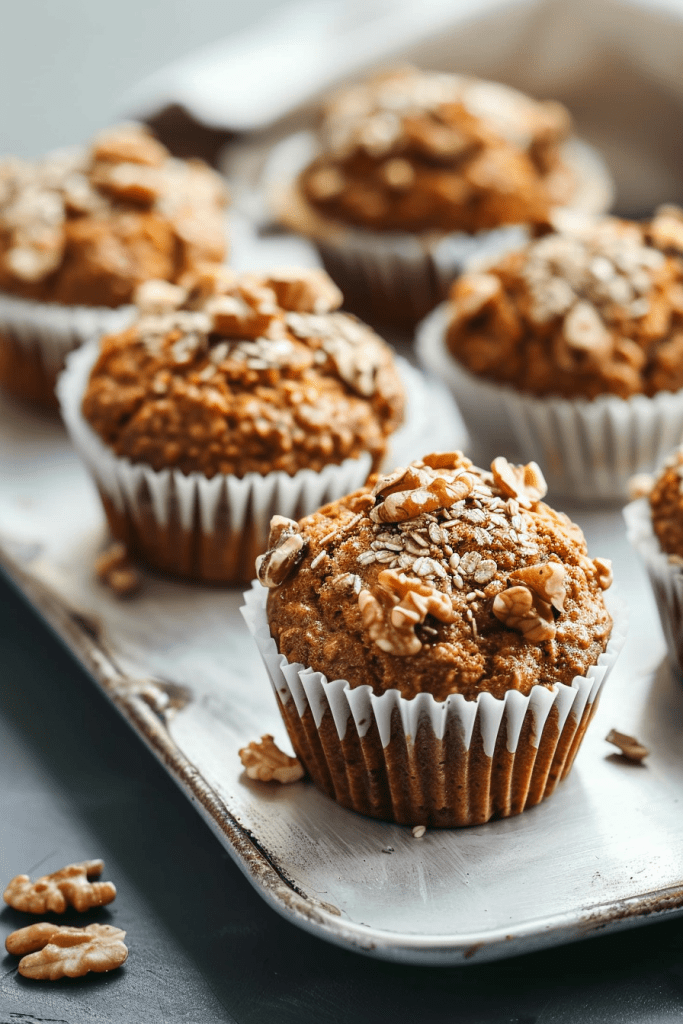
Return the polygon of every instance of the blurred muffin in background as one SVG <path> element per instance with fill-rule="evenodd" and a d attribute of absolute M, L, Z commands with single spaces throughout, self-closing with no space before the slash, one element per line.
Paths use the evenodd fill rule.
<path fill-rule="evenodd" d="M 526 246 L 458 279 L 452 287 L 450 302 L 430 316 L 420 332 L 419 347 L 424 364 L 449 381 L 473 438 L 482 449 L 517 443 L 519 456 L 540 463 L 552 491 L 584 498 L 626 496 L 629 475 L 651 469 L 683 434 L 683 211 L 669 206 L 660 208 L 651 221 L 639 223 L 611 218 L 555 217 L 559 228 L 529 242 Z"/>
<path fill-rule="evenodd" d="M 154 568 L 183 577 L 224 584 L 251 579 L 255 557 L 266 548 L 269 521 L 274 514 L 302 515 L 362 484 L 382 460 L 391 434 L 402 421 L 405 394 L 391 351 L 377 335 L 350 315 L 336 312 L 343 296 L 323 271 L 280 270 L 260 275 L 237 275 L 222 265 L 207 265 L 183 275 L 179 286 L 156 280 L 138 288 L 139 317 L 130 328 L 72 352 L 58 386 L 63 418 L 75 444 L 97 484 L 113 536 L 126 544 L 129 552 Z"/>
<path fill-rule="evenodd" d="M 478 252 L 499 250 L 525 239 L 520 226 L 546 221 L 552 207 L 570 205 L 600 213 L 611 203 L 610 178 L 598 157 L 571 137 L 571 116 L 559 102 L 538 102 L 506 86 L 460 76 L 407 68 L 386 73 L 335 93 L 324 106 L 316 155 L 295 180 L 275 194 L 279 217 L 288 227 L 314 239 L 328 270 L 341 287 L 351 308 L 360 308 L 369 318 L 410 326 L 438 303 L 466 260 Z"/>
<path fill-rule="evenodd" d="M 35 162 L 9 158 L 0 163 L 0 383 L 9 393 L 45 405 L 55 405 L 54 384 L 67 352 L 90 335 L 116 329 L 130 319 L 133 293 L 139 284 L 154 277 L 172 282 L 203 261 L 221 261 L 226 255 L 225 214 L 228 198 L 222 178 L 202 162 L 177 160 L 145 129 L 133 123 L 104 130 L 88 147 L 54 152 Z"/>

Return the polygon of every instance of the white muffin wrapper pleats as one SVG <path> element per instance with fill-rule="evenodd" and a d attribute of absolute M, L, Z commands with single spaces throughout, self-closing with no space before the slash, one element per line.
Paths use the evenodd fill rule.
<path fill-rule="evenodd" d="M 646 568 L 653 590 L 667 647 L 670 662 L 674 670 L 683 678 L 683 566 L 670 559 L 667 553 L 663 551 L 653 528 L 649 502 L 647 498 L 641 498 L 627 505 L 623 511 L 629 541 L 640 556 Z"/>
<path fill-rule="evenodd" d="M 92 337 L 123 330 L 131 321 L 134 313 L 134 307 L 130 305 L 114 308 L 81 306 L 39 302 L 0 293 L 0 335 L 7 337 L 28 353 L 37 350 L 47 374 L 56 376 L 63 365 L 66 355 Z"/>
<path fill-rule="evenodd" d="M 385 753 L 394 741 L 407 750 L 408 771 L 419 761 L 423 790 L 444 785 L 436 777 L 442 768 L 448 779 L 449 771 L 462 771 L 462 754 L 467 755 L 476 743 L 491 760 L 499 749 L 529 757 L 529 745 L 537 752 L 545 740 L 548 781 L 535 782 L 536 802 L 548 794 L 570 766 L 577 749 L 572 750 L 570 762 L 566 765 L 572 742 L 580 726 L 591 714 L 625 640 L 626 613 L 619 601 L 610 602 L 614 625 L 606 650 L 584 676 L 576 676 L 570 685 L 534 686 L 528 696 L 512 689 L 500 700 L 485 692 L 470 702 L 457 693 L 440 702 L 426 692 L 406 700 L 396 688 L 376 696 L 369 685 L 351 687 L 347 680 L 328 680 L 325 675 L 299 663 L 290 663 L 279 652 L 270 632 L 266 610 L 267 590 L 254 580 L 241 612 L 257 645 L 296 749 L 317 783 L 314 752 L 298 749 L 297 729 L 290 729 L 291 717 L 301 720 L 303 734 L 308 711 L 318 731 L 327 715 L 331 716 L 339 746 L 352 735 L 362 743 L 377 736 Z M 478 794 L 479 816 L 474 820 L 454 820 L 459 812 L 446 813 L 444 824 L 475 824 L 495 814 L 517 813 L 527 805 L 527 794 L 518 789 L 509 795 L 510 806 L 495 806 L 489 796 Z M 444 742 L 447 735 L 459 737 L 458 763 L 434 766 L 434 780 L 429 779 L 430 770 L 420 746 Z M 439 823 L 439 809 L 432 813 L 419 803 L 391 816 L 408 824 Z M 563 764 L 555 764 L 554 751 L 563 748 Z M 375 814 L 370 806 L 354 806 L 365 813 Z M 479 785 L 469 764 L 470 784 Z M 495 788 L 495 764 L 489 787 Z M 508 762 L 505 770 L 514 775 L 514 767 Z M 330 749 L 329 735 L 321 745 Z M 491 813 L 481 812 L 482 800 Z M 531 771 L 525 782 L 532 787 Z M 331 764 L 339 752 L 334 750 L 331 757 Z M 406 674 L 411 670 L 406 658 Z M 354 805 L 342 797 L 341 802 Z"/>
<path fill-rule="evenodd" d="M 621 499 L 628 496 L 628 480 L 633 474 L 651 471 L 671 449 L 683 440 L 683 392 L 660 392 L 654 396 L 635 395 L 628 399 L 606 394 L 592 400 L 532 396 L 474 375 L 459 364 L 450 353 L 445 343 L 449 307 L 444 302 L 420 324 L 417 336 L 417 354 L 422 366 L 449 386 L 463 415 L 476 456 L 481 459 L 490 459 L 503 453 L 526 462 L 534 460 L 540 465 L 552 493 L 587 501 Z"/>

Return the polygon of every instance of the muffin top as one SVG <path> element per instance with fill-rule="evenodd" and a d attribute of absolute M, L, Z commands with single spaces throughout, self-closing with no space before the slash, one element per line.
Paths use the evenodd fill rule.
<path fill-rule="evenodd" d="M 670 560 L 683 565 L 683 449 L 678 449 L 666 462 L 661 472 L 654 481 L 648 481 L 649 498 L 653 528 L 663 551 L 670 556 Z"/>
<path fill-rule="evenodd" d="M 676 207 L 660 207 L 651 221 L 639 223 L 611 218 L 562 217 L 563 229 L 544 235 L 480 272 L 465 273 L 451 288 L 447 345 L 453 356 L 470 371 L 538 396 L 595 397 L 604 393 L 623 397 L 683 389 L 683 210 Z"/>
<path fill-rule="evenodd" d="M 476 468 L 461 452 L 430 454 L 306 518 L 299 523 L 276 516 L 272 521 L 268 552 L 257 561 L 258 579 L 270 589 L 267 607 L 271 633 L 284 657 L 356 686 L 370 684 L 377 695 L 396 687 L 406 699 L 427 691 L 439 701 L 456 692 L 471 700 L 485 691 L 500 699 L 512 688 L 527 695 L 535 684 L 567 683 L 596 663 L 607 644 L 612 624 L 601 594 L 613 580 L 609 560 L 589 558 L 581 529 L 541 501 L 547 488 L 537 465 L 515 466 L 498 457 L 489 472 Z"/>
<path fill-rule="evenodd" d="M 390 349 L 374 332 L 350 315 L 336 311 L 343 296 L 323 271 L 280 270 L 264 275 L 237 275 L 224 265 L 206 265 L 183 275 L 179 286 L 160 281 L 145 282 L 136 293 L 141 316 L 127 331 L 104 338 L 81 405 L 86 420 L 118 456 L 150 465 L 156 470 L 175 467 L 185 473 L 246 475 L 281 470 L 291 475 L 304 468 L 315 470 L 370 452 L 376 467 L 386 450 L 388 437 L 402 421 L 404 400 L 402 384 Z"/>
<path fill-rule="evenodd" d="M 8 158 L 0 163 L 0 290 L 20 297 L 47 302 L 114 307 L 130 302 L 135 286 L 153 277 L 173 281 L 200 261 L 222 260 L 226 253 L 224 215 L 228 199 L 223 180 L 202 161 L 173 159 L 164 146 L 140 125 L 126 124 L 107 129 L 86 148 L 57 151 L 36 162 Z"/>
<path fill-rule="evenodd" d="M 324 108 L 320 134 L 321 154 L 303 173 L 299 182 L 307 200 L 324 215 L 343 222 L 377 230 L 438 231 L 462 230 L 471 233 L 505 224 L 544 221 L 551 205 L 566 203 L 574 189 L 574 177 L 561 159 L 560 144 L 568 135 L 572 124 L 567 110 L 556 102 L 537 102 L 506 86 L 451 74 L 424 72 L 411 68 L 385 73 L 335 94 Z"/>

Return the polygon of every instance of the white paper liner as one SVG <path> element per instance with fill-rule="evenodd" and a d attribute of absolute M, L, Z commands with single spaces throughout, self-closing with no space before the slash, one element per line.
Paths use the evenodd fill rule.
<path fill-rule="evenodd" d="M 501 454 L 526 462 L 533 460 L 540 464 L 551 493 L 588 501 L 622 499 L 628 496 L 628 480 L 633 474 L 651 471 L 669 451 L 683 440 L 683 392 L 660 392 L 654 396 L 635 395 L 626 400 L 614 395 L 605 395 L 592 400 L 532 396 L 486 380 L 468 371 L 453 358 L 445 344 L 449 305 L 443 303 L 424 320 L 417 332 L 417 355 L 422 366 L 448 384 L 463 415 L 477 458 L 485 462 Z"/>
<path fill-rule="evenodd" d="M 669 560 L 667 553 L 662 550 L 658 539 L 653 529 L 650 506 L 647 497 L 629 503 L 623 510 L 629 541 L 640 556 L 646 568 L 653 590 L 672 668 L 683 678 L 683 567 Z"/>
<path fill-rule="evenodd" d="M 289 228 L 307 236 L 316 244 L 325 267 L 347 298 L 383 319 L 404 318 L 416 322 L 445 297 L 452 282 L 470 263 L 497 258 L 524 245 L 529 239 L 528 228 L 522 224 L 508 225 L 474 234 L 458 231 L 447 233 L 432 231 L 419 234 L 395 231 L 373 231 L 339 223 L 324 217 L 307 202 L 297 185 L 297 176 L 314 158 L 317 146 L 313 132 L 298 132 L 275 145 L 263 174 L 266 192 L 275 216 Z M 601 213 L 610 207 L 613 196 L 611 177 L 602 159 L 591 147 L 576 138 L 564 145 L 565 160 L 574 170 L 577 180 L 576 195 L 569 208 L 589 213 Z M 392 310 L 399 310 L 397 318 L 392 316 Z"/>
<path fill-rule="evenodd" d="M 258 648 L 274 691 L 283 706 L 293 705 L 302 720 L 309 707 L 318 730 L 327 711 L 331 714 L 339 740 L 343 742 L 351 721 L 359 737 L 363 737 L 376 725 L 384 749 L 396 735 L 396 710 L 399 715 L 405 744 L 410 750 L 421 727 L 428 723 L 436 740 L 442 740 L 447 730 L 455 729 L 461 736 L 465 750 L 469 750 L 476 724 L 481 736 L 485 755 L 492 758 L 501 735 L 509 753 L 516 754 L 520 735 L 527 713 L 534 719 L 529 741 L 536 750 L 543 740 L 545 726 L 552 709 L 557 710 L 557 747 L 571 713 L 574 727 L 595 703 L 625 641 L 627 619 L 625 607 L 617 600 L 609 602 L 614 625 L 606 650 L 584 676 L 576 676 L 570 685 L 534 686 L 528 696 L 511 689 L 502 700 L 484 692 L 473 701 L 468 701 L 460 694 L 453 694 L 440 703 L 431 694 L 422 693 L 411 699 L 405 699 L 397 688 L 376 696 L 369 685 L 353 687 L 345 680 L 328 680 L 325 675 L 297 663 L 290 663 L 278 650 L 269 628 L 266 609 L 268 591 L 254 580 L 241 611 Z"/>
<path fill-rule="evenodd" d="M 123 330 L 132 319 L 136 308 L 130 305 L 114 308 L 45 303 L 0 293 L 0 335 L 5 335 L 27 351 L 38 349 L 46 374 L 55 377 L 63 365 L 66 355 L 92 337 Z"/>

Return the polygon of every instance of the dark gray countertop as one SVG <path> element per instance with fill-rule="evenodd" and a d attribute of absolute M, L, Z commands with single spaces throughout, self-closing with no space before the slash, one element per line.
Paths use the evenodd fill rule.
<path fill-rule="evenodd" d="M 463 968 L 419 968 L 386 964 L 329 946 L 280 919 L 258 896 L 181 793 L 84 672 L 12 588 L 0 579 L 0 883 L 18 873 L 50 871 L 76 860 L 101 856 L 119 891 L 115 904 L 69 923 L 108 922 L 127 930 L 130 953 L 126 966 L 113 974 L 52 983 L 27 981 L 16 974 L 16 958 L 4 957 L 0 985 L 0 1024 L 146 1022 L 238 1022 L 242 1024 L 355 1024 L 410 1021 L 479 1024 L 656 1024 L 683 1019 L 683 923 L 680 919 L 507 961 Z M 1 938 L 28 922 L 26 916 L 7 908 L 0 913 Z"/>

